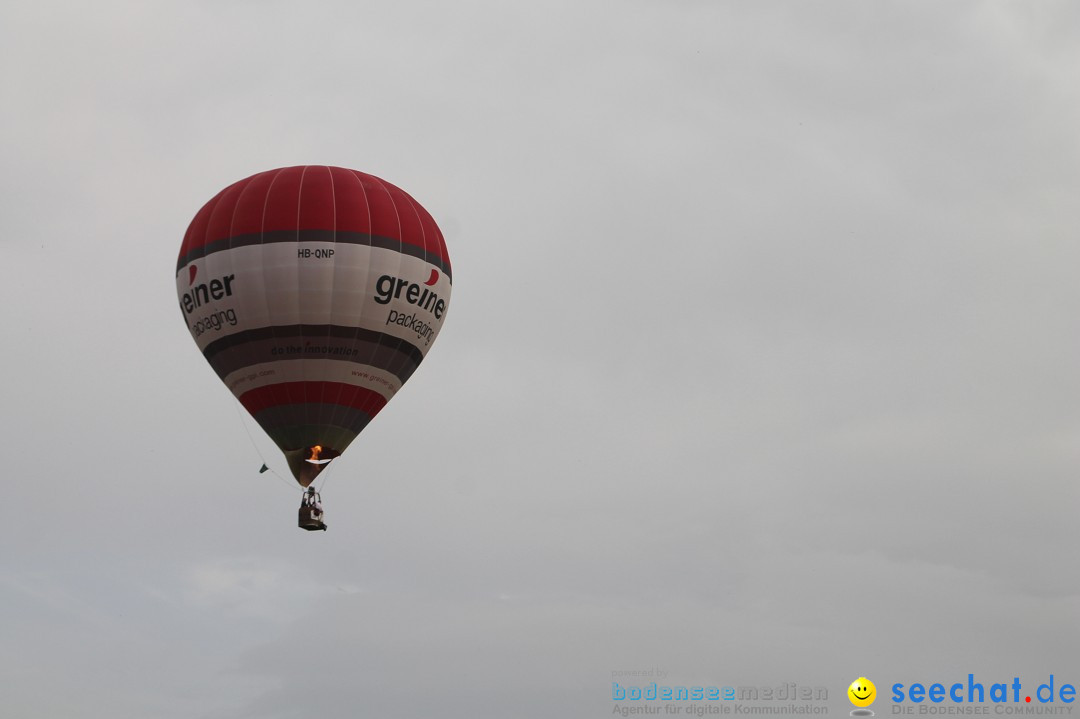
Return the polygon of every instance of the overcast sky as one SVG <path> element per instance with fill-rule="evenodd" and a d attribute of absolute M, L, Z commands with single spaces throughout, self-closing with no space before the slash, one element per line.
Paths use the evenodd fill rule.
<path fill-rule="evenodd" d="M 891 683 L 1068 679 L 1080 685 L 1079 467 L 1080 463 L 1080 5 L 1068 2 L 469 1 L 457 2 L 7 2 L 0 9 L 0 236 L 6 280 L 0 286 L 4 368 L 0 384 L 7 492 L 0 544 L 0 695 L 6 717 L 143 719 L 344 717 L 580 719 L 610 717 L 612 673 L 662 668 L 672 684 L 825 685 L 836 713 L 847 713 L 846 685 L 865 674 L 885 696 Z M 300 493 L 279 454 L 206 365 L 179 316 L 173 278 L 180 241 L 194 213 L 222 187 L 258 171 L 294 164 L 334 164 L 368 172 L 407 189 L 443 227 L 454 268 L 454 296 L 440 338 L 412 380 L 328 472 L 323 494 L 330 531 L 307 534 L 294 525 Z"/>

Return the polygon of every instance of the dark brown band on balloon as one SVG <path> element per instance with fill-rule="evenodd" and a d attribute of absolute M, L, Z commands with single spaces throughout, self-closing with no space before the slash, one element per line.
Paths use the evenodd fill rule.
<path fill-rule="evenodd" d="M 204 356 L 222 379 L 239 370 L 256 365 L 285 360 L 322 359 L 337 360 L 378 367 L 392 374 L 403 384 L 411 376 L 423 359 L 423 354 L 417 347 L 406 341 L 385 333 L 334 325 L 291 325 L 275 327 L 267 327 L 239 332 L 211 342 L 204 351 Z"/>
<path fill-rule="evenodd" d="M 352 244 L 392 250 L 406 255 L 418 258 L 438 268 L 452 282 L 451 266 L 437 254 L 415 245 L 405 243 L 392 238 L 376 236 L 355 232 L 309 229 L 294 231 L 276 231 L 225 238 L 195 247 L 180 257 L 177 266 L 177 275 L 186 266 L 194 261 L 217 252 L 246 246 L 286 242 L 301 243 L 307 242 Z"/>

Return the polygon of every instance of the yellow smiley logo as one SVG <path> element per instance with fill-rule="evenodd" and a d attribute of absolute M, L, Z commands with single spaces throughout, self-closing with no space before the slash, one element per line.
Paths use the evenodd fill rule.
<path fill-rule="evenodd" d="M 876 687 L 871 681 L 864 677 L 860 677 L 849 686 L 848 691 L 848 696 L 853 705 L 857 707 L 866 707 L 872 704 L 876 696 Z"/>

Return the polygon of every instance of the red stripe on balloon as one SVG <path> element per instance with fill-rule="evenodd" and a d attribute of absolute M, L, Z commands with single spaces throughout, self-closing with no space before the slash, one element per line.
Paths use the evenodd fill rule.
<path fill-rule="evenodd" d="M 373 417 L 384 407 L 387 401 L 385 397 L 378 393 L 368 389 L 344 383 L 307 381 L 309 382 L 290 382 L 275 384 L 253 389 L 240 396 L 241 404 L 253 415 L 267 408 L 284 405 L 312 403 L 335 404 L 361 410 Z"/>

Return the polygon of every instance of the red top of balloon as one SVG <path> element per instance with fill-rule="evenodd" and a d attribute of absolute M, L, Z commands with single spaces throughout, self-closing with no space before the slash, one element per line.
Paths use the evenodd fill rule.
<path fill-rule="evenodd" d="M 393 240 L 422 249 L 450 274 L 449 258 L 442 233 L 428 212 L 408 194 L 391 183 L 363 172 L 332 166 L 295 166 L 262 172 L 228 186 L 213 198 L 196 214 L 184 236 L 177 268 L 193 256 L 203 255 L 209 245 L 247 236 L 306 230 L 354 233 Z"/>

